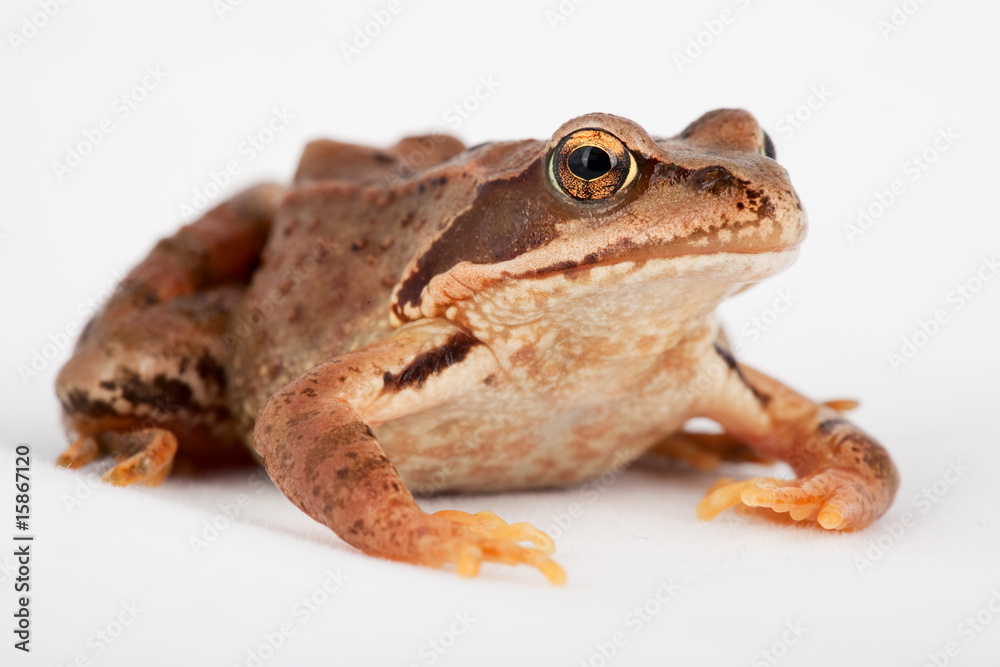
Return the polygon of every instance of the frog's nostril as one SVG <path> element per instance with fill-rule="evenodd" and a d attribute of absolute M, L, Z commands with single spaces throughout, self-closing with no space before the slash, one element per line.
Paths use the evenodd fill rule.
<path fill-rule="evenodd" d="M 694 182 L 697 183 L 699 188 L 704 191 L 709 191 L 717 195 L 721 190 L 735 185 L 735 180 L 731 173 L 726 169 L 720 166 L 711 166 L 696 171 L 692 174 Z"/>

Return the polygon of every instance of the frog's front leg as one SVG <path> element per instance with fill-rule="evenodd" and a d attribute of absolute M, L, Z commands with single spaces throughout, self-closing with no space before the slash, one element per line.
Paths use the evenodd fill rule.
<path fill-rule="evenodd" d="M 272 396 L 261 409 L 254 430 L 254 445 L 274 483 L 303 511 L 338 534 L 343 540 L 371 555 L 435 567 L 455 562 L 461 575 L 476 575 L 482 560 L 511 564 L 526 563 L 538 568 L 553 584 L 565 581 L 563 570 L 547 556 L 555 549 L 550 537 L 527 524 L 508 525 L 493 513 L 483 512 L 473 515 L 450 511 L 430 515 L 421 510 L 378 442 L 370 427 L 456 399 L 497 369 L 495 359 L 488 348 L 469 335 L 446 324 L 431 323 L 396 335 L 387 341 L 337 357 L 310 370 Z M 534 548 L 518 544 L 532 541 Z"/>
<path fill-rule="evenodd" d="M 843 417 L 842 413 L 830 405 L 815 403 L 756 370 L 737 363 L 727 351 L 717 345 L 715 351 L 726 369 L 717 383 L 698 400 L 699 414 L 717 420 L 730 435 L 752 446 L 763 455 L 784 461 L 792 467 L 799 479 L 789 481 L 771 478 L 759 478 L 722 485 L 710 492 L 698 507 L 698 517 L 709 520 L 725 509 L 741 503 L 748 507 L 787 512 L 793 520 L 811 520 L 828 529 L 858 529 L 867 526 L 884 513 L 891 504 L 899 484 L 898 473 L 887 452 L 881 445 Z"/>

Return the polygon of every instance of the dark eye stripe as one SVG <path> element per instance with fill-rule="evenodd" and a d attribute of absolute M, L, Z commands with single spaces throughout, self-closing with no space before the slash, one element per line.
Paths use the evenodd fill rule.
<path fill-rule="evenodd" d="M 556 225 L 563 220 L 561 209 L 550 197 L 523 196 L 534 191 L 545 176 L 543 157 L 539 156 L 519 174 L 508 179 L 494 179 L 480 186 L 475 200 L 470 207 L 455 217 L 419 259 L 411 272 L 405 277 L 396 296 L 393 311 L 402 321 L 406 321 L 405 307 L 419 305 L 423 288 L 437 275 L 444 273 L 460 262 L 467 261 L 477 264 L 491 264 L 509 260 L 548 243 L 557 236 Z"/>

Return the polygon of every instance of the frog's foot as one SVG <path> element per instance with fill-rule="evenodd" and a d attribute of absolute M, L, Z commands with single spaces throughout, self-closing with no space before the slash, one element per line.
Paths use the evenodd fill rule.
<path fill-rule="evenodd" d="M 97 441 L 93 436 L 79 436 L 64 452 L 59 455 L 56 465 L 70 469 L 79 469 L 98 459 L 101 455 L 100 447 Z"/>
<path fill-rule="evenodd" d="M 431 550 L 422 560 L 425 564 L 434 566 L 448 562 L 455 562 L 460 576 L 476 576 L 483 561 L 504 563 L 512 565 L 522 563 L 536 567 L 552 584 L 561 585 L 567 580 L 564 570 L 549 557 L 555 550 L 555 544 L 550 536 L 527 523 L 508 524 L 492 512 L 481 512 L 473 514 L 452 510 L 443 510 L 430 515 L 435 519 L 444 520 L 455 529 L 442 543 L 439 548 Z M 533 547 L 522 546 L 520 542 L 531 542 Z"/>
<path fill-rule="evenodd" d="M 102 481 L 115 486 L 127 486 L 140 483 L 149 486 L 157 486 L 164 480 L 171 470 L 178 445 L 175 435 L 166 429 L 149 428 L 122 434 L 110 431 L 104 433 L 98 438 L 89 435 L 79 437 L 57 460 L 58 465 L 72 469 L 80 468 L 107 454 L 113 455 L 118 463 L 103 475 Z"/>
<path fill-rule="evenodd" d="M 139 483 L 149 486 L 158 486 L 170 472 L 178 446 L 176 437 L 168 429 L 150 428 L 128 433 L 122 436 L 123 452 L 117 455 L 118 463 L 103 476 L 102 480 L 106 483 L 117 486 L 127 486 Z"/>
<path fill-rule="evenodd" d="M 762 456 L 749 446 L 730 435 L 725 433 L 711 433 L 684 431 L 679 431 L 658 442 L 648 453 L 654 456 L 661 456 L 684 461 L 698 469 L 706 471 L 715 469 L 722 461 L 763 463 L 768 464 L 774 461 Z"/>
<path fill-rule="evenodd" d="M 710 520 L 726 509 L 735 506 L 770 512 L 787 513 L 790 518 L 796 521 L 808 520 L 830 530 L 851 530 L 866 527 L 881 513 L 877 505 L 877 494 L 869 489 L 864 476 L 847 469 L 830 468 L 795 480 L 760 477 L 738 482 L 722 480 L 712 488 L 697 507 L 698 519 Z"/>

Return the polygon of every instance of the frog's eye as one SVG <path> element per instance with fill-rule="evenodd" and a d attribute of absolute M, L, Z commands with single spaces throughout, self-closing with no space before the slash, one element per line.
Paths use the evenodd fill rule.
<path fill-rule="evenodd" d="M 765 156 L 772 159 L 776 159 L 776 151 L 772 139 L 765 131 L 761 130 L 761 153 Z"/>
<path fill-rule="evenodd" d="M 637 173 L 636 161 L 623 143 L 614 135 L 599 129 L 583 129 L 572 133 L 561 140 L 553 152 L 550 163 L 550 177 L 562 191 L 574 198 L 582 200 L 598 200 L 608 198 L 630 185 Z"/>

